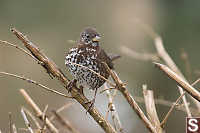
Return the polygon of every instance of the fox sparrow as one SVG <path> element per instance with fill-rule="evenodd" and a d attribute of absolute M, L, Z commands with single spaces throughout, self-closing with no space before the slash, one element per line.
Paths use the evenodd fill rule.
<path fill-rule="evenodd" d="M 96 73 L 100 74 L 102 76 L 107 79 L 110 75 L 107 71 L 105 67 L 102 63 L 103 62 L 107 63 L 110 69 L 113 69 L 113 65 L 112 60 L 105 52 L 100 46 L 99 40 L 100 38 L 100 34 L 93 28 L 86 28 L 80 35 L 80 39 L 76 47 L 70 49 L 65 58 L 65 64 L 69 69 L 69 70 L 72 75 L 81 86 L 91 89 L 95 90 L 95 94 L 93 100 L 90 101 L 91 105 L 93 105 L 95 101 L 97 90 L 100 87 L 105 83 L 105 80 L 97 75 Z"/>

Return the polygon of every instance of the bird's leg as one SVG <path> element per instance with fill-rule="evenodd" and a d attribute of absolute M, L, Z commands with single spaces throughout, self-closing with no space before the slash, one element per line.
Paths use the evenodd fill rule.
<path fill-rule="evenodd" d="M 74 79 L 70 81 L 66 87 L 67 89 L 68 87 L 68 92 L 71 92 L 72 88 L 74 87 L 78 88 L 77 87 L 76 85 L 77 81 L 78 80 Z"/>
<path fill-rule="evenodd" d="M 94 108 L 94 104 L 96 99 L 97 91 L 99 89 L 95 88 L 95 92 L 94 97 L 91 101 L 86 102 L 86 104 L 90 104 L 88 109 L 87 110 L 86 114 L 93 106 Z"/>

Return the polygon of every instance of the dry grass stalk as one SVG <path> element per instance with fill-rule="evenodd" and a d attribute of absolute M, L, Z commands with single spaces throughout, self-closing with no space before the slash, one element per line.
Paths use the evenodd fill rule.
<path fill-rule="evenodd" d="M 28 130 L 30 133 L 34 133 L 33 128 L 32 130 L 31 125 L 22 107 L 21 112 L 22 116 L 24 120 L 25 124 L 28 129 Z"/>
<path fill-rule="evenodd" d="M 37 128 L 37 129 L 41 130 L 42 128 L 39 123 L 35 117 L 27 108 L 23 107 L 22 108 L 27 115 L 30 116 L 31 120 L 32 119 L 35 124 Z"/>
<path fill-rule="evenodd" d="M 147 90 L 147 86 L 145 85 L 143 85 L 143 92 L 144 98 L 146 109 L 149 119 L 153 125 L 156 129 L 157 133 L 163 133 L 163 130 L 161 126 L 160 125 L 160 121 L 158 117 L 156 109 L 155 104 L 153 93 L 153 91 L 151 90 Z"/>
<path fill-rule="evenodd" d="M 55 117 L 61 125 L 67 129 L 72 133 L 78 133 L 80 132 L 76 129 L 75 128 L 67 119 L 65 119 L 61 116 L 54 110 L 51 112 L 53 112 Z"/>
<path fill-rule="evenodd" d="M 107 89 L 106 91 L 106 95 L 108 98 L 109 103 L 108 104 L 108 109 L 107 113 L 109 113 L 110 110 L 111 114 L 114 126 L 116 130 L 122 133 L 123 133 L 123 128 L 121 122 L 119 118 L 119 116 L 114 103 L 113 102 L 113 98 L 112 94 L 111 94 L 109 89 L 106 88 L 109 88 L 109 87 L 106 82 L 104 85 L 105 90 L 106 89 Z"/>
<path fill-rule="evenodd" d="M 12 125 L 13 133 L 17 133 L 17 129 L 15 125 L 15 124 Z"/>
<path fill-rule="evenodd" d="M 44 119 L 42 117 L 43 113 L 40 109 L 36 104 L 26 92 L 24 89 L 20 89 L 20 92 L 24 97 L 26 101 L 32 108 L 35 112 L 37 117 L 42 121 L 45 123 L 46 123 L 48 129 L 53 133 L 58 133 L 59 132 L 57 128 L 56 130 L 56 127 L 50 122 L 48 118 L 45 119 L 46 122 L 44 122 Z"/>

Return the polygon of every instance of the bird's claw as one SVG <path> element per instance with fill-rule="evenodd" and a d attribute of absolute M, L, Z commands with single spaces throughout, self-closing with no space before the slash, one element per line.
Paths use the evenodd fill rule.
<path fill-rule="evenodd" d="M 85 102 L 85 104 L 89 104 L 89 106 L 86 113 L 87 114 L 89 110 L 93 108 L 94 107 L 95 99 L 90 100 L 92 101 Z"/>
<path fill-rule="evenodd" d="M 74 79 L 70 81 L 67 86 L 68 92 L 71 92 L 72 88 L 74 87 L 78 88 L 76 86 L 77 81 L 78 80 Z"/>

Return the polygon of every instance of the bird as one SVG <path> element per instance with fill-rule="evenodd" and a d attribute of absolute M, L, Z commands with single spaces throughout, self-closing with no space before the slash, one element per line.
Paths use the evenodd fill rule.
<path fill-rule="evenodd" d="M 94 105 L 97 93 L 98 88 L 100 88 L 106 81 L 105 79 L 108 79 L 110 75 L 111 74 L 107 71 L 103 62 L 107 64 L 110 69 L 114 69 L 114 65 L 112 61 L 118 58 L 120 56 L 116 55 L 110 55 L 110 56 L 101 48 L 100 41 L 101 36 L 97 31 L 96 29 L 91 27 L 87 27 L 82 31 L 80 35 L 80 39 L 77 41 L 76 46 L 72 48 L 66 53 L 65 60 L 65 64 L 67 67 L 69 71 L 75 80 L 73 81 L 77 81 L 81 87 L 82 88 L 87 88 L 91 89 L 95 91 L 93 99 L 87 103 L 91 103 L 90 108 Z M 99 74 L 105 78 L 104 80 L 101 76 L 97 75 Z"/>

